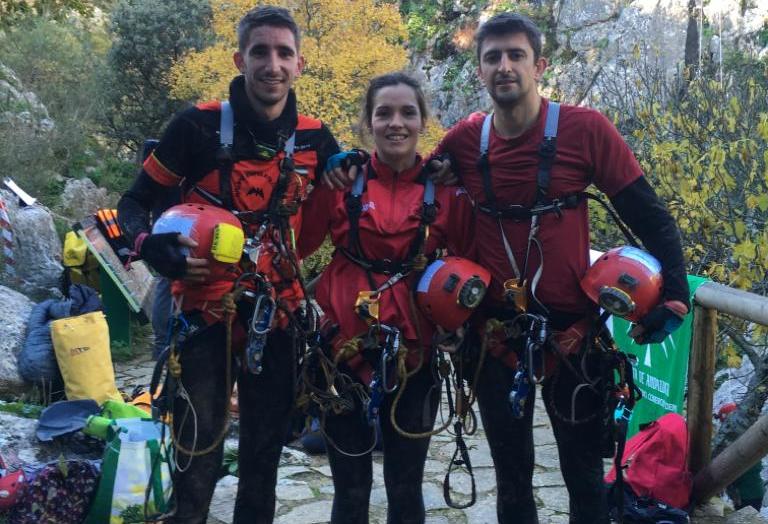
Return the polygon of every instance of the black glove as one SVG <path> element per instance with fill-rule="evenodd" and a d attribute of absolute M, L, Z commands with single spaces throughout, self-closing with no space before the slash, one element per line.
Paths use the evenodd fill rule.
<path fill-rule="evenodd" d="M 147 263 L 161 275 L 172 280 L 183 278 L 187 272 L 186 247 L 180 245 L 178 239 L 180 233 L 176 232 L 170 232 L 166 233 L 152 234 L 145 237 L 141 244 L 139 254 Z"/>
<path fill-rule="evenodd" d="M 640 344 L 661 343 L 671 333 L 678 329 L 681 325 L 687 311 L 687 306 L 681 302 L 677 301 L 668 301 L 659 305 L 642 318 L 637 323 L 630 332 L 636 343 Z"/>

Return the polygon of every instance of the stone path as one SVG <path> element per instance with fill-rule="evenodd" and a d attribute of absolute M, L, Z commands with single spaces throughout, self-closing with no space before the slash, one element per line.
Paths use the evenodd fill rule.
<path fill-rule="evenodd" d="M 423 491 L 428 524 L 491 524 L 496 522 L 494 469 L 482 427 L 474 435 L 466 438 L 474 469 L 477 488 L 477 501 L 470 509 L 458 510 L 448 508 L 443 499 L 442 482 L 454 449 L 453 437 L 445 433 L 433 437 L 426 464 Z M 289 524 L 311 524 L 328 522 L 331 511 L 333 488 L 330 469 L 325 455 L 310 456 L 299 448 L 284 447 L 278 474 L 276 523 Z M 568 497 L 559 468 L 556 446 L 545 410 L 538 395 L 534 418 L 535 467 L 533 484 L 541 524 L 568 524 Z M 208 524 L 231 524 L 238 478 L 229 476 L 219 481 L 212 504 Z M 142 357 L 128 363 L 116 365 L 118 387 L 125 391 L 131 391 L 134 386 L 148 384 L 153 363 Z M 383 463 L 381 453 L 374 453 L 373 484 L 370 515 L 372 524 L 384 524 L 386 520 L 386 497 L 383 479 Z M 692 522 L 699 524 L 715 524 L 735 522 L 765 523 L 758 515 L 748 516 L 757 520 L 733 520 L 740 512 L 723 517 L 724 508 L 719 499 L 714 499 L 714 504 L 698 511 Z M 469 492 L 469 477 L 458 473 L 451 481 L 457 492 L 455 498 L 459 500 Z M 226 445 L 234 447 L 238 442 L 231 438 Z"/>
<path fill-rule="evenodd" d="M 446 433 L 437 435 L 432 438 L 425 470 L 423 490 L 428 524 L 479 524 L 496 522 L 495 503 L 495 476 L 488 446 L 481 426 L 475 435 L 466 437 L 473 465 L 477 490 L 477 503 L 466 510 L 448 509 L 443 498 L 442 483 L 455 447 L 452 436 Z M 328 522 L 330 514 L 334 488 L 326 455 L 312 456 L 305 453 L 300 448 L 284 447 L 278 474 L 276 523 L 305 524 Z M 537 400 L 534 422 L 534 437 L 536 444 L 536 462 L 534 479 L 535 495 L 539 504 L 539 513 L 542 524 L 568 524 L 568 497 L 559 470 L 556 446 L 543 405 Z M 209 524 L 231 523 L 237 481 L 236 477 L 225 477 L 219 482 L 211 508 Z M 142 357 L 131 362 L 116 365 L 118 387 L 124 391 L 131 391 L 135 385 L 147 385 L 153 363 Z M 380 452 L 374 452 L 373 487 L 371 497 L 371 524 L 386 523 L 386 497 L 383 479 L 383 458 Z M 461 472 L 452 476 L 452 486 L 457 500 L 469 493 L 470 485 L 469 477 Z M 227 441 L 228 446 L 237 446 L 235 439 Z"/>

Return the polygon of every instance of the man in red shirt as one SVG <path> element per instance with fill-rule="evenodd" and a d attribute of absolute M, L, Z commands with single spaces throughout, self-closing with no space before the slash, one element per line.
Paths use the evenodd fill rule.
<path fill-rule="evenodd" d="M 476 36 L 479 64 L 478 72 L 493 101 L 493 112 L 486 122 L 486 114 L 475 113 L 449 130 L 435 153 L 449 156 L 453 167 L 476 204 L 477 262 L 489 269 L 494 277 L 485 310 L 486 317 L 510 321 L 516 314 L 503 299 L 503 282 L 516 278 L 527 282 L 528 311 L 546 317 L 551 330 L 563 332 L 594 312 L 595 307 L 580 288 L 580 280 L 589 266 L 589 230 L 587 202 L 580 194 L 592 183 L 608 197 L 622 219 L 661 263 L 664 286 L 662 303 L 637 324 L 631 333 L 639 343 L 661 342 L 688 311 L 688 289 L 679 233 L 668 211 L 647 182 L 636 159 L 612 123 L 594 109 L 554 104 L 539 94 L 537 85 L 548 65 L 541 55 L 541 32 L 527 17 L 505 12 L 483 23 Z M 592 524 L 609 522 L 602 481 L 601 430 L 602 399 L 598 388 L 578 387 L 598 377 L 597 362 L 579 355 L 564 357 L 571 365 L 560 365 L 553 375 L 544 380 L 542 392 L 558 445 L 562 472 L 569 492 L 571 523 Z M 530 388 L 520 418 L 513 416 L 508 398 L 514 383 L 517 350 L 514 340 L 505 347 L 506 354 L 488 355 L 476 386 L 482 418 L 496 468 L 499 522 L 525 524 L 538 522 L 532 484 L 534 460 L 532 422 L 535 388 Z M 483 125 L 487 126 L 487 155 L 481 161 Z M 554 119 L 555 138 L 546 120 L 559 110 L 559 119 Z"/>

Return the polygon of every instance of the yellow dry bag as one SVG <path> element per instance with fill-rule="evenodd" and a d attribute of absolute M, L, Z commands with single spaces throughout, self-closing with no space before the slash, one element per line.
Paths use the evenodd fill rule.
<path fill-rule="evenodd" d="M 68 400 L 83 399 L 92 399 L 101 405 L 108 399 L 121 400 L 121 396 L 116 388 L 110 350 L 108 326 L 103 312 L 98 311 L 82 315 L 55 320 L 50 325 L 52 339 L 57 360 L 65 385 L 65 392 Z"/>

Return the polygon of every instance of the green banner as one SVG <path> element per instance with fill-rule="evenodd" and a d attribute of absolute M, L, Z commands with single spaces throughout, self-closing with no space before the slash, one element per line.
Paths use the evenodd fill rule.
<path fill-rule="evenodd" d="M 624 319 L 613 318 L 612 327 L 613 336 L 619 348 L 624 352 L 634 354 L 638 359 L 633 371 L 635 381 L 644 396 L 635 406 L 629 426 L 628 437 L 633 435 L 639 430 L 639 425 L 655 420 L 664 414 L 670 412 L 683 413 L 692 331 L 693 315 L 691 311 L 686 317 L 681 327 L 660 344 L 637 345 L 628 335 L 632 324 Z M 709 279 L 688 275 L 688 281 L 691 293 L 691 303 L 697 288 Z"/>

